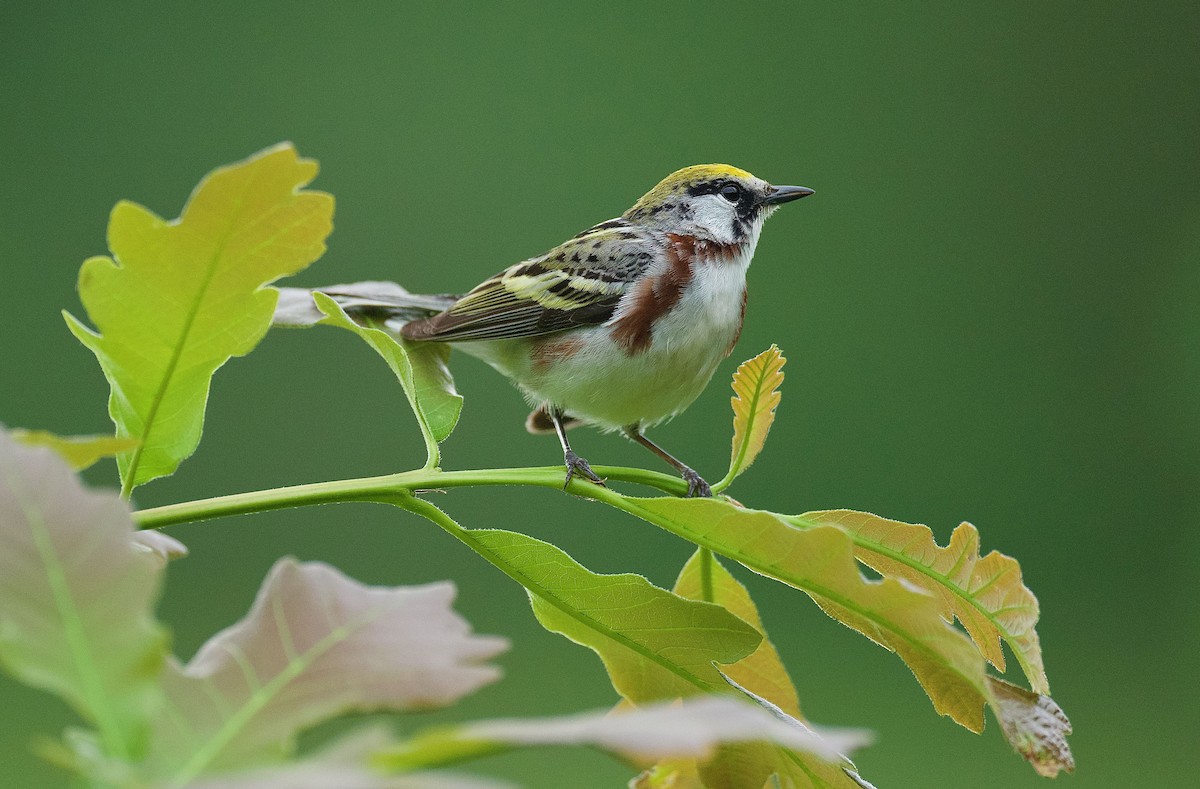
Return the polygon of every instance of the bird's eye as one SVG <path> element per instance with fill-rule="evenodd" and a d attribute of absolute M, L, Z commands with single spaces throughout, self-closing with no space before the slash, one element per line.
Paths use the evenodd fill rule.
<path fill-rule="evenodd" d="M 719 194 L 725 199 L 731 203 L 736 203 L 740 201 L 742 194 L 742 190 L 737 184 L 729 184 L 719 189 Z"/>

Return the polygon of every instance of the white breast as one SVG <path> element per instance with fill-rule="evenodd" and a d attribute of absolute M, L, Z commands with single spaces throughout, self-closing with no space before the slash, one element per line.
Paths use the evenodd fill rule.
<path fill-rule="evenodd" d="M 620 319 L 618 315 L 604 325 L 571 330 L 569 338 L 578 344 L 566 358 L 555 359 L 553 364 L 537 364 L 531 361 L 529 339 L 458 343 L 457 348 L 483 359 L 517 383 L 534 406 L 547 402 L 560 406 L 569 414 L 609 430 L 636 424 L 647 426 L 662 422 L 681 412 L 700 395 L 740 332 L 747 271 L 757 239 L 755 232 L 751 242 L 736 258 L 693 259 L 691 266 L 692 277 L 673 308 L 653 324 L 651 344 L 646 349 L 633 353 L 612 339 L 611 324 Z"/>
<path fill-rule="evenodd" d="M 634 353 L 614 342 L 608 325 L 573 332 L 582 342 L 578 352 L 542 372 L 530 366 L 514 377 L 533 401 L 557 403 L 569 413 L 603 428 L 613 429 L 635 424 L 646 426 L 659 423 L 681 412 L 701 394 L 740 331 L 746 271 L 750 255 L 734 260 L 693 262 L 693 277 L 672 310 L 654 324 L 651 344 L 643 351 Z"/>

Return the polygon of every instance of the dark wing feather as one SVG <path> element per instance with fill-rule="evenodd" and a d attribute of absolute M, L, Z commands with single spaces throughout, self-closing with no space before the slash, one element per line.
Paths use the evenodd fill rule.
<path fill-rule="evenodd" d="M 411 340 L 459 341 L 501 339 L 538 336 L 608 321 L 628 289 L 644 273 L 653 257 L 650 237 L 621 220 L 611 220 L 582 233 L 540 257 L 514 265 L 470 291 L 441 314 L 407 324 L 402 333 Z"/>

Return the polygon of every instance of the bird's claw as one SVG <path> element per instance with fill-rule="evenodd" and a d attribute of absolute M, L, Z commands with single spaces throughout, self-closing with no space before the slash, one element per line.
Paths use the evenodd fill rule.
<path fill-rule="evenodd" d="M 595 474 L 586 460 L 572 451 L 568 450 L 564 455 L 564 459 L 566 467 L 566 475 L 564 483 L 564 489 L 566 489 L 576 474 L 602 487 L 606 487 L 604 480 Z"/>
<path fill-rule="evenodd" d="M 686 467 L 680 471 L 683 479 L 688 485 L 687 498 L 707 498 L 712 497 L 713 493 L 711 488 L 707 482 L 695 471 Z"/>

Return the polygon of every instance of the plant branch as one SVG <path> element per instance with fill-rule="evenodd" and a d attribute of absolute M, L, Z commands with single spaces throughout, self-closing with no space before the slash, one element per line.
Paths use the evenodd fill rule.
<path fill-rule="evenodd" d="M 480 486 L 527 486 L 553 488 L 563 488 L 564 468 L 555 466 L 455 471 L 423 469 L 395 474 L 298 485 L 222 496 L 139 510 L 133 514 L 139 528 L 151 529 L 227 516 L 322 504 L 353 502 L 397 503 L 397 498 L 409 496 L 415 491 Z M 593 470 L 606 479 L 644 485 L 672 495 L 684 495 L 687 485 L 677 478 L 656 472 L 624 467 L 595 466 Z M 606 488 L 602 488 L 584 480 L 574 479 L 567 488 L 568 492 L 612 504 L 624 497 Z"/>

